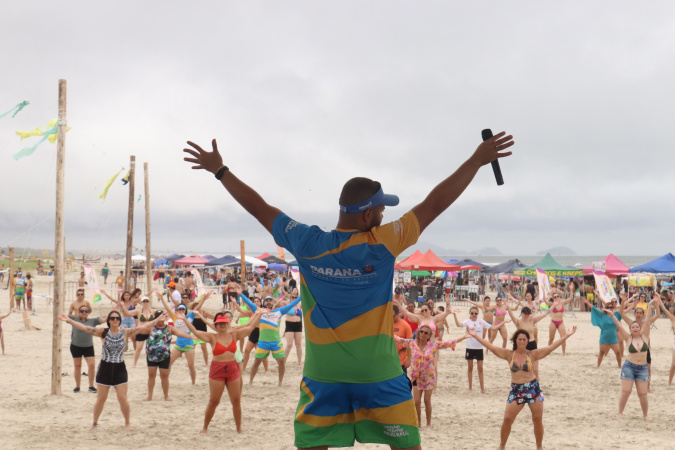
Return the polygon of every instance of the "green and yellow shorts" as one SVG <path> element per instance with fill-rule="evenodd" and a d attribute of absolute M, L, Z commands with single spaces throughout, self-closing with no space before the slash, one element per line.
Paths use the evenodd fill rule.
<path fill-rule="evenodd" d="M 258 341 L 256 349 L 255 358 L 264 359 L 268 357 L 271 353 L 274 359 L 280 359 L 285 358 L 284 346 L 280 341 L 272 342 Z"/>
<path fill-rule="evenodd" d="M 403 374 L 395 378 L 379 382 L 358 384 L 342 383 L 326 383 L 313 380 L 303 376 L 300 387 L 301 393 L 294 424 L 295 434 L 295 446 L 301 448 L 320 446 L 351 447 L 357 441 L 361 443 L 379 443 L 401 448 L 413 447 L 421 443 L 416 410 L 407 378 Z"/>

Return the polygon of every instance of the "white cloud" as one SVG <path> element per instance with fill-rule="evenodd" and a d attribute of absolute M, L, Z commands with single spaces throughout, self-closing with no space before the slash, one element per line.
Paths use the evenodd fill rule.
<path fill-rule="evenodd" d="M 446 247 L 473 249 L 492 246 L 514 255 L 565 244 L 580 253 L 661 254 L 674 248 L 671 228 L 675 215 L 671 207 L 673 152 L 667 139 L 672 125 L 675 31 L 671 25 L 675 7 L 671 2 L 567 2 L 562 5 L 526 2 L 451 3 L 445 2 L 180 2 L 70 2 L 62 4 L 39 1 L 4 5 L 0 23 L 0 55 L 4 61 L 2 111 L 27 98 L 32 104 L 13 119 L 0 119 L 0 179 L 14 190 L 0 202 L 0 245 L 53 246 L 54 145 L 44 143 L 33 156 L 16 162 L 10 156 L 24 146 L 13 131 L 40 127 L 56 116 L 57 78 L 68 78 L 68 121 L 73 128 L 67 137 L 66 199 L 68 247 L 80 249 L 122 249 L 126 232 L 126 189 L 117 181 L 103 204 L 93 190 L 136 155 L 139 166 L 137 193 L 142 194 L 142 161 L 150 162 L 153 248 L 204 249 L 236 247 L 242 238 L 271 249 L 271 239 L 224 191 L 209 174 L 189 170 L 181 151 L 188 139 L 208 147 L 215 136 L 228 165 L 272 203 L 297 218 L 329 229 L 335 224 L 337 197 L 345 180 L 356 175 L 370 176 L 401 197 L 401 207 L 387 210 L 385 218 L 392 219 L 423 199 L 432 187 L 462 163 L 479 143 L 481 128 L 506 129 L 517 138 L 513 156 L 501 162 L 506 184 L 497 188 L 489 168 L 482 169 L 464 195 L 425 234 L 424 239 Z M 143 236 L 142 213 L 137 216 L 137 246 Z"/>

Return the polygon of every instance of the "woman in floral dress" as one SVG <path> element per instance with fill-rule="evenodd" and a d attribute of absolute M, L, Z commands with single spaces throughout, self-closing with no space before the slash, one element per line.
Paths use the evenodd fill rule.
<path fill-rule="evenodd" d="M 422 324 L 417 331 L 416 339 L 404 339 L 394 335 L 397 344 L 410 349 L 411 367 L 411 379 L 413 383 L 413 395 L 418 417 L 418 423 L 421 423 L 421 403 L 422 393 L 424 393 L 424 399 L 427 427 L 431 427 L 431 417 L 432 411 L 431 398 L 436 382 L 435 354 L 438 350 L 449 347 L 455 350 L 456 343 L 466 338 L 466 336 L 450 341 L 432 341 L 432 331 L 430 325 Z"/>

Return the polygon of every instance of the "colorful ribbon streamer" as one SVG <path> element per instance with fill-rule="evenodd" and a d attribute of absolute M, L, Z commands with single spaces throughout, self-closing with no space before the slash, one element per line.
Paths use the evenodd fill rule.
<path fill-rule="evenodd" d="M 16 131 L 16 134 L 20 136 L 22 140 L 28 137 L 37 136 L 42 136 L 44 137 L 31 147 L 24 148 L 15 154 L 13 155 L 13 159 L 17 160 L 24 157 L 32 155 L 40 144 L 42 144 L 45 140 L 49 140 L 50 144 L 56 141 L 58 130 L 58 123 L 57 119 L 52 119 L 47 125 L 46 129 L 44 130 L 37 128 L 33 131 Z M 66 132 L 70 130 L 70 127 L 66 127 Z"/>
<path fill-rule="evenodd" d="M 98 196 L 101 199 L 105 199 L 108 191 L 111 186 L 115 180 L 124 169 L 124 167 L 121 169 L 108 180 L 104 185 L 104 189 L 103 193 Z"/>
<path fill-rule="evenodd" d="M 26 106 L 30 104 L 30 102 L 28 101 L 23 101 L 12 108 L 8 111 L 4 113 L 0 114 L 0 118 L 2 118 L 13 111 L 14 111 L 14 113 L 11 118 L 14 118 L 18 112 L 19 112 Z"/>

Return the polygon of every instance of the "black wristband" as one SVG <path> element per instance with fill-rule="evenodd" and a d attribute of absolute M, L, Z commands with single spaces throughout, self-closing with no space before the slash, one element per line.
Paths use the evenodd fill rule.
<path fill-rule="evenodd" d="M 221 179 L 225 172 L 229 170 L 229 169 L 227 166 L 223 165 L 215 174 L 215 178 L 219 180 Z"/>

